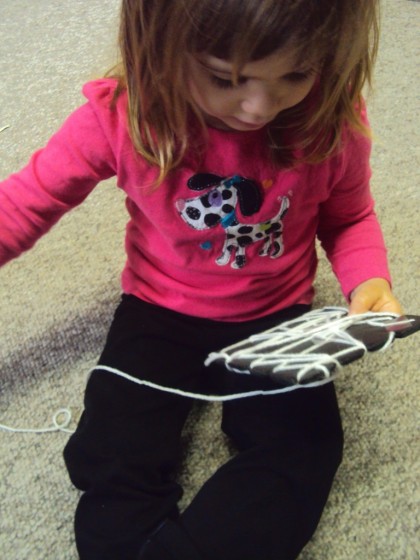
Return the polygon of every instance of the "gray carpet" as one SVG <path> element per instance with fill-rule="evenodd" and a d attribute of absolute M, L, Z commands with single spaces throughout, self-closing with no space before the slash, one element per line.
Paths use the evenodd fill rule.
<path fill-rule="evenodd" d="M 32 251 L 0 270 L 0 422 L 17 427 L 48 427 L 55 411 L 62 406 L 72 409 L 72 428 L 78 418 L 86 376 L 101 349 L 119 293 L 119 274 L 124 261 L 123 236 L 125 221 L 123 200 L 112 180 L 99 186 L 84 205 L 65 217 Z M 419 560 L 419 427 L 418 398 L 420 394 L 418 335 L 396 343 L 386 354 L 377 354 L 346 368 L 337 382 L 346 436 L 345 456 L 319 529 L 301 556 L 301 560 Z M 4 177 L 24 164 L 33 150 L 43 145 L 70 111 L 81 103 L 80 87 L 86 80 L 100 75 L 114 60 L 118 0 L 30 0 L 3 0 L 0 4 L 0 128 L 9 125 L 0 135 L 0 177 Z M 396 292 L 407 311 L 419 313 L 419 167 L 418 136 L 419 116 L 418 31 L 420 4 L 407 0 L 385 0 L 383 12 L 383 35 L 374 93 L 368 100 L 376 141 L 373 157 L 373 188 L 388 245 Z M 76 560 L 71 521 L 79 493 L 68 482 L 61 455 L 67 434 L 13 434 L 0 431 L 0 558 L 8 560 Z M 184 506 L 201 484 L 230 453 L 219 429 L 219 406 L 198 406 L 185 432 L 185 462 L 180 475 L 185 486 Z M 317 305 L 343 304 L 337 285 L 322 256 L 318 283 Z"/>

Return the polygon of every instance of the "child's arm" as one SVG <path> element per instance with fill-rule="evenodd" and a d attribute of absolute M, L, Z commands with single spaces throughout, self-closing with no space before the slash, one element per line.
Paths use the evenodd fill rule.
<path fill-rule="evenodd" d="M 389 283 L 384 278 L 372 278 L 358 285 L 352 292 L 350 296 L 349 314 L 354 314 L 363 313 L 368 311 L 381 312 L 390 312 L 402 315 L 403 311 L 399 302 L 393 294 Z"/>
<path fill-rule="evenodd" d="M 362 313 L 368 311 L 382 311 L 402 313 L 401 307 L 391 290 L 391 282 L 383 235 L 374 210 L 374 203 L 370 190 L 370 170 L 369 161 L 371 144 L 368 139 L 355 133 L 349 135 L 347 145 L 342 154 L 341 166 L 336 182 L 332 187 L 329 198 L 321 205 L 318 235 L 340 283 L 344 294 L 350 303 L 349 313 Z"/>
<path fill-rule="evenodd" d="M 37 151 L 25 168 L 0 183 L 0 266 L 11 260 L 32 247 L 38 239 L 50 229 L 60 218 L 65 213 L 82 202 L 98 182 L 114 174 L 113 163 L 114 157 L 96 116 L 90 105 L 86 104 L 72 114 L 58 132 L 53 136 L 44 149 Z"/>

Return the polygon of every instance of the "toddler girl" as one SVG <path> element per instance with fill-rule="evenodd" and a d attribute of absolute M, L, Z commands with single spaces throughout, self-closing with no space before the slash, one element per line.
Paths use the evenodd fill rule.
<path fill-rule="evenodd" d="M 113 76 L 84 85 L 87 103 L 72 114 L 43 150 L 36 152 L 24 169 L 0 183 L 0 265 L 30 248 L 66 212 L 82 202 L 99 182 L 114 175 L 125 193 L 129 219 L 126 235 L 127 260 L 122 276 L 122 296 L 97 367 L 88 380 L 81 422 L 65 448 L 65 461 L 73 484 L 83 491 L 75 517 L 76 541 L 81 560 L 287 560 L 296 558 L 316 529 L 342 454 L 342 431 L 333 383 L 309 390 L 230 401 L 223 404 L 222 429 L 237 447 L 237 454 L 211 477 L 183 513 L 176 507 L 182 492 L 175 476 L 180 454 L 180 434 L 194 400 L 134 383 L 112 374 L 111 367 L 152 383 L 191 392 L 207 390 L 220 393 L 270 387 L 245 376 L 233 376 L 219 366 L 203 367 L 207 354 L 310 310 L 317 263 L 315 241 L 320 239 L 353 313 L 372 310 L 400 312 L 399 303 L 392 294 L 384 244 L 369 188 L 369 131 L 361 89 L 370 80 L 377 43 L 377 1 L 364 0 L 122 0 L 120 35 L 121 61 Z"/>

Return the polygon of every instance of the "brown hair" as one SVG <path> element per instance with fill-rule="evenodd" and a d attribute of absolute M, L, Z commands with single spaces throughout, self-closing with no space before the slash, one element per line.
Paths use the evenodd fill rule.
<path fill-rule="evenodd" d="M 158 182 L 181 161 L 188 146 L 188 123 L 192 113 L 206 130 L 202 118 L 186 90 L 184 76 L 187 54 L 205 53 L 231 61 L 237 74 L 247 62 L 261 59 L 284 47 L 297 49 L 300 59 L 315 59 L 320 66 L 318 85 L 302 103 L 284 112 L 268 126 L 268 132 L 273 161 L 280 166 L 290 166 L 296 161 L 300 152 L 299 161 L 318 162 L 329 156 L 339 145 L 345 123 L 367 134 L 360 115 L 363 85 L 371 83 L 372 71 L 378 44 L 378 0 L 122 0 L 120 38 L 121 63 L 118 74 L 119 82 L 116 95 L 126 88 L 128 95 L 128 117 L 131 137 L 137 151 L 160 170 Z"/>

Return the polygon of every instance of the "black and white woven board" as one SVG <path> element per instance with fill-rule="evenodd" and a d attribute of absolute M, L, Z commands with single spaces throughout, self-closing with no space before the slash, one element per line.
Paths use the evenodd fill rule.
<path fill-rule="evenodd" d="M 209 355 L 205 364 L 222 363 L 231 371 L 272 380 L 280 387 L 287 389 L 319 385 L 332 380 L 343 366 L 361 358 L 367 353 L 389 348 L 396 338 L 403 338 L 420 330 L 420 316 L 411 315 L 399 316 L 388 313 L 368 313 L 357 315 L 349 315 L 347 309 L 339 307 L 325 307 L 305 314 L 295 319 L 283 323 L 271 329 L 252 336 L 240 342 Z"/>

